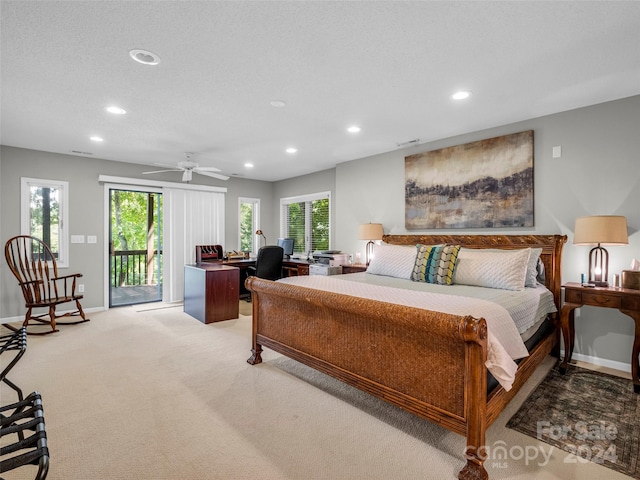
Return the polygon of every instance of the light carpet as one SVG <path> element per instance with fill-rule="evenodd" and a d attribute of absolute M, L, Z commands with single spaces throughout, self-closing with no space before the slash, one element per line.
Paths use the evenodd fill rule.
<path fill-rule="evenodd" d="M 10 378 L 27 392 L 38 390 L 42 393 L 51 459 L 50 480 L 186 480 L 243 479 L 286 480 L 365 479 L 379 480 L 428 479 L 454 479 L 463 465 L 465 438 L 389 405 L 266 349 L 263 355 L 264 363 L 253 367 L 246 362 L 251 348 L 251 317 L 242 314 L 239 319 L 205 325 L 175 308 L 137 312 L 129 306 L 92 314 L 90 323 L 61 327 L 61 332 L 43 337 L 29 337 L 26 354 L 11 372 Z M 595 464 L 566 464 L 564 452 L 554 450 L 547 465 L 539 459 L 515 458 L 526 449 L 554 448 L 505 427 L 506 422 L 555 362 L 550 358 L 488 431 L 487 443 L 490 447 L 505 444 L 512 454 L 505 459 L 488 458 L 486 466 L 492 479 L 618 479 L 627 477 Z M 7 480 L 34 479 L 34 467 L 24 467 L 1 475 Z M 1 385 L 2 404 L 13 401 L 15 393 Z M 242 311 L 248 313 L 251 305 L 241 302 Z"/>

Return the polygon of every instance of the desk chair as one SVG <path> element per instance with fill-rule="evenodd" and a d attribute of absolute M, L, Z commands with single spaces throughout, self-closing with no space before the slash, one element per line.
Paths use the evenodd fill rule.
<path fill-rule="evenodd" d="M 283 277 L 282 271 L 284 252 L 283 248 L 279 246 L 265 246 L 260 248 L 257 255 L 255 267 L 251 266 L 247 267 L 248 275 L 271 280 L 276 280 Z M 247 299 L 248 302 L 252 301 L 250 296 Z"/>

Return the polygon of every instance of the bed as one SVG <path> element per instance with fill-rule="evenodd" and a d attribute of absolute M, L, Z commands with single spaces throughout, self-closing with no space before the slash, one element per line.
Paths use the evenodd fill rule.
<path fill-rule="evenodd" d="M 555 313 L 549 315 L 554 327 L 537 336 L 535 343 L 528 346 L 529 355 L 517 360 L 517 369 L 507 387 L 491 381 L 493 376 L 486 367 L 493 349 L 486 319 L 479 315 L 438 311 L 287 283 L 251 277 L 245 282 L 253 297 L 252 355 L 247 361 L 253 365 L 261 363 L 261 351 L 266 347 L 327 374 L 412 413 L 466 437 L 465 465 L 459 473 L 459 479 L 488 479 L 484 463 L 485 432 L 538 366 L 556 347 L 559 338 Z M 515 255 L 524 250 L 539 252 L 538 269 L 545 273 L 537 276 L 551 293 L 556 310 L 560 310 L 561 281 L 560 277 L 561 257 L 566 236 L 556 235 L 387 235 L 382 239 L 385 245 L 459 246 L 467 254 L 510 251 Z M 464 264 L 460 252 L 458 265 Z"/>

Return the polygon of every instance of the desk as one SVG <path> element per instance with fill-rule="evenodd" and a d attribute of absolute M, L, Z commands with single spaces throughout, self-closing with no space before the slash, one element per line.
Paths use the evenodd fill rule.
<path fill-rule="evenodd" d="M 208 265 L 214 265 L 236 267 L 239 269 L 239 298 L 248 297 L 249 293 L 244 284 L 247 277 L 247 268 L 255 265 L 257 260 L 253 259 L 236 258 L 224 260 L 212 260 L 198 264 L 199 266 Z M 285 259 L 283 262 L 283 277 L 309 275 L 309 265 L 313 264 L 316 262 L 300 259 Z M 366 271 L 366 265 L 349 265 L 343 267 L 343 273 L 354 273 Z"/>
<path fill-rule="evenodd" d="M 184 265 L 184 312 L 206 324 L 214 322 L 239 318 L 239 279 L 240 269 L 218 263 L 202 263 L 195 265 Z"/>
<path fill-rule="evenodd" d="M 622 313 L 632 318 L 635 323 L 635 337 L 633 345 L 631 361 L 632 375 L 635 392 L 640 394 L 640 290 L 620 288 L 596 287 L 583 287 L 578 283 L 569 283 L 562 286 L 565 290 L 565 298 L 561 313 L 561 324 L 565 351 L 565 355 L 559 370 L 564 373 L 573 353 L 575 332 L 574 321 L 574 310 L 584 305 L 618 309 Z"/>

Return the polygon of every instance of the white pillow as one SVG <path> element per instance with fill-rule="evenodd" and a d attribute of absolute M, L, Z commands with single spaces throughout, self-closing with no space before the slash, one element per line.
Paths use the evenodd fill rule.
<path fill-rule="evenodd" d="M 528 262 L 531 248 L 512 250 L 492 250 L 461 248 L 458 257 L 453 283 L 509 290 L 524 290 Z"/>
<path fill-rule="evenodd" d="M 373 256 L 366 272 L 371 274 L 388 276 L 405 279 L 411 279 L 412 272 L 414 267 L 417 250 L 415 246 L 392 245 L 386 244 L 376 244 L 374 247 Z"/>

